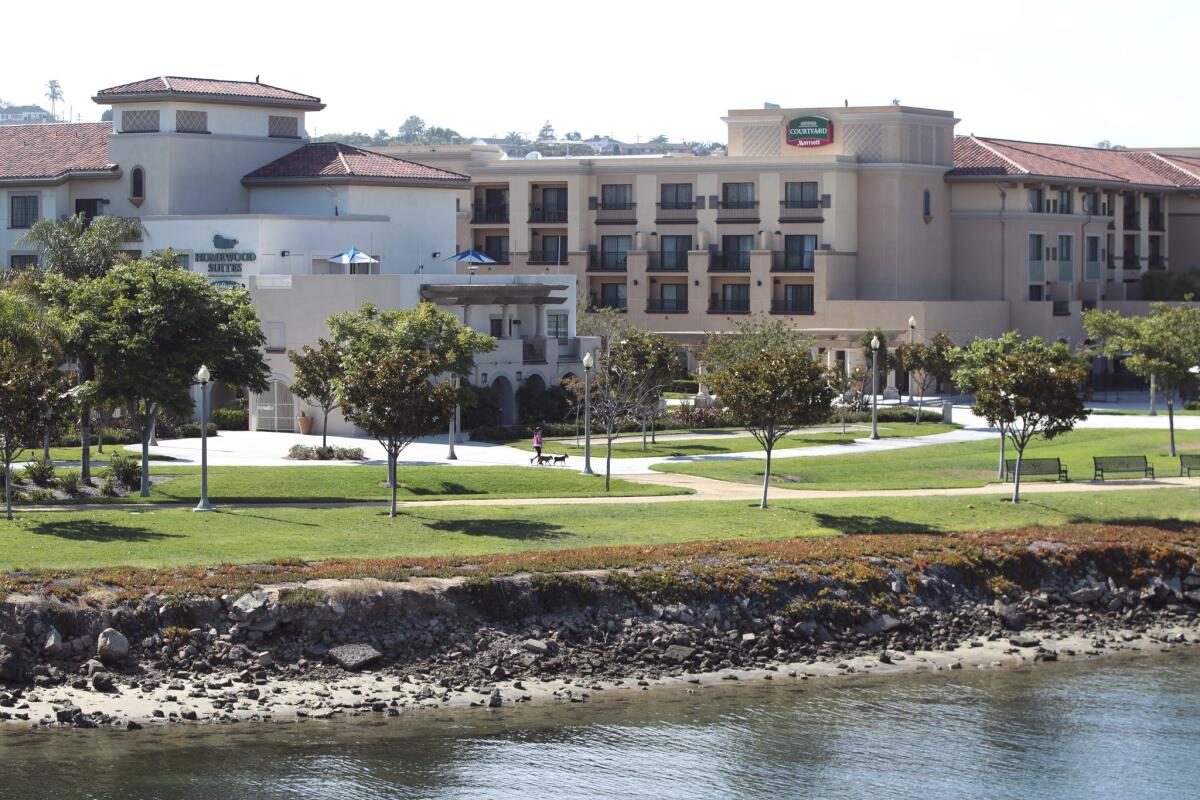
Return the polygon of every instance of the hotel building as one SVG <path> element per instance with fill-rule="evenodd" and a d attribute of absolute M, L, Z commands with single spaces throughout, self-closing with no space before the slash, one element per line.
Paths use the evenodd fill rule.
<path fill-rule="evenodd" d="M 959 343 L 1012 330 L 1077 343 L 1083 340 L 1081 312 L 1094 306 L 1144 314 L 1143 281 L 1151 272 L 1200 268 L 1200 157 L 1193 151 L 1120 151 L 957 135 L 952 111 L 894 106 L 733 110 L 727 114 L 728 157 L 658 156 L 512 159 L 487 144 L 380 150 L 471 176 L 471 186 L 458 190 L 457 246 L 486 250 L 497 262 L 490 273 L 524 272 L 576 276 L 590 306 L 623 310 L 632 322 L 667 334 L 684 344 L 699 344 L 706 331 L 727 330 L 752 312 L 776 315 L 811 333 L 829 361 L 856 361 L 862 332 L 878 325 L 894 339 L 907 339 L 910 316 L 916 320 L 918 339 L 945 330 Z"/>

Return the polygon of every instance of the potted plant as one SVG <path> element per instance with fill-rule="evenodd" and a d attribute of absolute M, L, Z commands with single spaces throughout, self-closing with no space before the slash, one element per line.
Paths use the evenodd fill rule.
<path fill-rule="evenodd" d="M 307 416 L 303 410 L 298 413 L 297 421 L 299 432 L 303 435 L 309 435 L 311 434 L 314 422 L 314 418 Z"/>

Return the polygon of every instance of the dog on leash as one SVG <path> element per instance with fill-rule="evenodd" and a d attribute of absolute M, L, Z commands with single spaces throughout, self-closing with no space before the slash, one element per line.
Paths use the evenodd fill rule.
<path fill-rule="evenodd" d="M 530 464 L 540 466 L 548 464 L 551 462 L 552 456 L 548 455 L 536 455 L 530 459 Z"/>
<path fill-rule="evenodd" d="M 565 453 L 560 455 L 554 455 L 551 460 L 552 465 L 565 465 L 568 457 Z"/>

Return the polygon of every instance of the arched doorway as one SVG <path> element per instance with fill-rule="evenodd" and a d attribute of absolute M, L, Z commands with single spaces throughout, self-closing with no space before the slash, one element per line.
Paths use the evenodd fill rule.
<path fill-rule="evenodd" d="M 271 431 L 294 432 L 296 415 L 295 400 L 287 383 L 280 379 L 271 379 L 266 391 L 256 395 L 256 431 Z"/>
<path fill-rule="evenodd" d="M 503 376 L 498 376 L 491 385 L 497 396 L 500 405 L 499 424 L 505 426 L 510 426 L 516 423 L 517 415 L 517 408 L 514 385 L 508 378 Z"/>

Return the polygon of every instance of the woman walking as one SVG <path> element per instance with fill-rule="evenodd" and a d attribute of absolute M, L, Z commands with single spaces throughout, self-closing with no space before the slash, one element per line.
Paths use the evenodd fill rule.
<path fill-rule="evenodd" d="M 536 428 L 533 434 L 532 441 L 538 459 L 541 460 L 543 442 L 540 427 Z"/>

